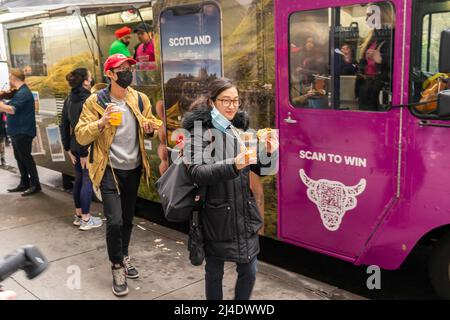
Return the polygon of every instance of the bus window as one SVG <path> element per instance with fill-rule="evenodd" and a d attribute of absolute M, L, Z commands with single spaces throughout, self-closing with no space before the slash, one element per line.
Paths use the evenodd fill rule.
<path fill-rule="evenodd" d="M 36 25 L 11 29 L 8 30 L 8 35 L 10 48 L 11 64 L 12 67 L 22 69 L 27 76 L 47 76 L 47 58 L 44 52 L 45 52 L 43 31 L 42 25 Z"/>
<path fill-rule="evenodd" d="M 129 28 L 131 32 L 129 36 L 130 40 L 127 44 L 128 55 L 134 58 L 138 61 L 135 71 L 133 86 L 148 86 L 155 85 L 158 79 L 157 60 L 155 56 L 156 42 L 154 38 L 153 25 L 153 12 L 152 8 L 148 7 L 137 10 L 129 10 L 102 15 L 97 16 L 98 24 L 98 31 L 101 51 L 104 53 L 103 64 L 108 57 L 112 45 L 115 41 L 119 41 L 116 35 L 116 31 L 125 27 Z M 144 20 L 145 28 L 143 24 L 139 12 Z M 146 29 L 148 37 L 145 37 L 145 31 Z"/>
<path fill-rule="evenodd" d="M 293 106 L 304 108 L 350 110 L 369 111 L 385 111 L 390 102 L 391 92 L 391 84 L 393 29 L 395 16 L 393 6 L 388 2 L 372 4 L 350 6 L 294 13 L 290 18 L 290 61 L 291 101 Z"/>
<path fill-rule="evenodd" d="M 330 72 L 329 68 L 330 64 L 328 51 L 329 49 L 329 27 L 328 20 L 329 16 L 328 9 L 295 13 L 290 18 L 290 50 L 291 100 L 294 106 L 300 107 L 321 108 L 328 108 L 330 102 L 329 97 Z"/>
<path fill-rule="evenodd" d="M 417 116 L 433 114 L 437 107 L 436 99 L 440 91 L 450 88 L 450 75 L 449 70 L 439 70 L 439 60 L 441 33 L 450 27 L 450 1 L 432 2 L 422 0 L 414 3 L 413 31 L 411 57 L 411 64 L 410 103 L 420 103 L 414 107 Z"/>
<path fill-rule="evenodd" d="M 423 19 L 422 51 L 422 57 L 421 70 L 426 72 L 435 73 L 439 72 L 439 64 L 438 57 L 439 59 L 440 40 L 441 32 L 450 26 L 450 12 L 439 13 L 427 14 Z"/>

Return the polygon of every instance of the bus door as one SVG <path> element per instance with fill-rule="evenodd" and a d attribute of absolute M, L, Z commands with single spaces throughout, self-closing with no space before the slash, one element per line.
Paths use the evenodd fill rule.
<path fill-rule="evenodd" d="M 402 25 L 401 1 L 359 4 L 354 1 L 341 1 L 346 5 L 334 8 L 336 1 L 297 2 L 276 0 L 277 82 L 277 111 L 280 136 L 279 206 L 280 210 L 279 235 L 283 240 L 321 252 L 328 253 L 353 262 L 374 232 L 383 217 L 396 202 L 398 193 L 400 109 L 389 106 L 400 103 L 397 87 L 392 84 L 400 82 L 401 56 L 394 49 L 402 48 L 402 40 L 396 26 Z"/>

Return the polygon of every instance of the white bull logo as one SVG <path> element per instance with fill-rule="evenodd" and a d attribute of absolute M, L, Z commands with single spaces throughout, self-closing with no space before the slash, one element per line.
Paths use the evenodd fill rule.
<path fill-rule="evenodd" d="M 316 204 L 320 213 L 324 226 L 331 231 L 337 231 L 340 227 L 343 218 L 347 211 L 354 209 L 357 205 L 357 196 L 361 195 L 365 190 L 366 186 L 366 180 L 363 179 L 355 186 L 350 187 L 346 186 L 340 182 L 322 179 L 315 181 L 308 177 L 303 169 L 300 169 L 300 177 L 304 184 L 308 187 L 307 194 L 309 199 Z"/>

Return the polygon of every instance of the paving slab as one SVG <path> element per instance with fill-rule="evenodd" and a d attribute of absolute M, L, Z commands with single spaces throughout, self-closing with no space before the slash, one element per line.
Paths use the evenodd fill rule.
<path fill-rule="evenodd" d="M 71 195 L 56 188 L 45 186 L 42 194 L 25 198 L 17 194 L 11 195 L 6 192 L 7 187 L 14 185 L 19 177 L 11 172 L 0 169 L 0 220 L 0 255 L 5 255 L 24 245 L 31 244 L 36 245 L 50 262 L 49 269 L 33 281 L 28 280 L 23 272 L 16 273 L 3 284 L 18 293 L 19 299 L 70 300 L 101 300 L 118 299 L 111 292 L 111 272 L 106 250 L 105 225 L 100 228 L 86 232 L 82 232 L 72 224 L 73 214 L 73 203 Z M 186 247 L 188 236 L 179 232 L 136 217 L 130 249 L 130 254 L 141 275 L 139 280 L 129 280 L 130 294 L 123 299 L 147 300 L 156 299 L 173 299 L 204 300 L 204 266 L 195 267 L 190 264 Z M 260 262 L 257 280 L 252 298 L 256 300 L 279 299 L 306 299 L 310 300 L 329 299 L 355 299 L 359 298 L 337 288 L 303 276 Z M 225 263 L 224 297 L 232 300 L 236 274 L 234 264 Z M 93 212 L 101 211 L 101 205 L 93 203 Z"/>

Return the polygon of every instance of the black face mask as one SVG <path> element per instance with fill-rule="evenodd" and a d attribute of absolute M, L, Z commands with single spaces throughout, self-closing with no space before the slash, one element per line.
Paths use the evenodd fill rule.
<path fill-rule="evenodd" d="M 133 73 L 130 71 L 122 71 L 116 73 L 118 77 L 118 78 L 116 81 L 117 84 L 121 87 L 125 89 L 131 85 L 133 80 Z"/>

